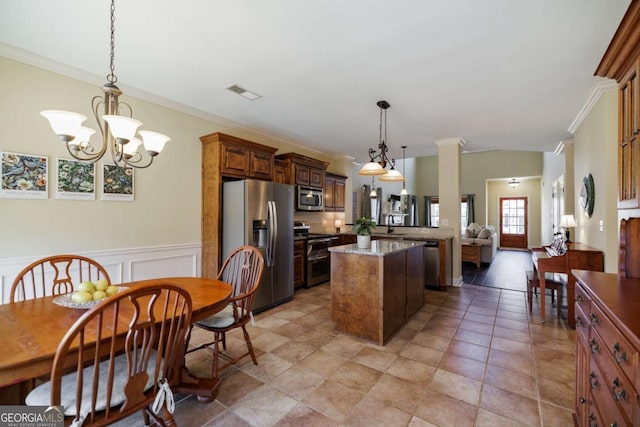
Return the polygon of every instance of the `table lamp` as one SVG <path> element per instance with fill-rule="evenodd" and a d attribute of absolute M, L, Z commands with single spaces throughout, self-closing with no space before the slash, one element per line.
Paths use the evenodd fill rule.
<path fill-rule="evenodd" d="M 565 232 L 566 240 L 568 243 L 570 240 L 570 233 L 569 228 L 576 227 L 577 225 L 575 218 L 573 214 L 568 214 L 570 215 L 563 215 L 561 219 L 560 226 L 564 228 Z"/>
<path fill-rule="evenodd" d="M 338 219 L 336 219 L 334 224 L 335 224 L 337 234 L 338 233 L 340 233 L 340 231 L 342 224 L 342 220 Z"/>

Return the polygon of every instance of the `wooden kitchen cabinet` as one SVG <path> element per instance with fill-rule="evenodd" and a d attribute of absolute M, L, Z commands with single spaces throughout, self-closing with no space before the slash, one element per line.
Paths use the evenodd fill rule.
<path fill-rule="evenodd" d="M 294 240 L 294 288 L 297 289 L 303 287 L 305 284 L 306 273 L 305 275 L 306 259 L 305 253 L 306 251 L 306 240 Z"/>
<path fill-rule="evenodd" d="M 288 183 L 287 174 L 286 167 L 287 169 L 287 164 L 284 160 L 276 159 L 274 161 L 274 183 L 286 184 Z"/>
<path fill-rule="evenodd" d="M 638 152 L 638 136 L 640 129 L 640 2 L 636 1 L 631 3 L 597 69 L 594 75 L 615 79 L 618 83 L 619 98 L 618 151 L 618 208 L 623 209 L 640 207 L 639 191 L 640 187 L 640 156 Z"/>
<path fill-rule="evenodd" d="M 220 173 L 224 176 L 243 178 L 261 179 L 271 181 L 274 176 L 274 155 L 277 149 L 265 146 L 227 135 L 218 133 L 217 137 L 220 144 L 221 156 Z"/>
<path fill-rule="evenodd" d="M 329 211 L 344 212 L 345 208 L 345 185 L 347 177 L 330 173 L 325 173 L 324 182 L 324 210 Z"/>
<path fill-rule="evenodd" d="M 221 133 L 214 133 L 200 137 L 202 147 L 202 277 L 216 278 L 222 262 L 221 255 L 222 183 L 227 180 L 251 178 L 271 181 L 274 177 L 274 155 L 277 149 Z"/>
<path fill-rule="evenodd" d="M 285 169 L 287 184 L 295 185 L 299 185 L 318 188 L 324 188 L 324 181 L 325 171 L 329 164 L 325 162 L 295 153 L 286 153 L 275 156 L 276 160 L 280 160 L 286 164 Z"/>

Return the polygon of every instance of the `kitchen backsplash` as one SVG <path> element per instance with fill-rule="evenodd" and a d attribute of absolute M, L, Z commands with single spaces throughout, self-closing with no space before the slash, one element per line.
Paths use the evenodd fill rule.
<path fill-rule="evenodd" d="M 345 212 L 310 212 L 296 211 L 294 214 L 294 221 L 301 221 L 309 224 L 311 233 L 336 233 L 336 220 L 341 221 L 341 231 L 352 230 L 352 225 L 345 225 Z"/>

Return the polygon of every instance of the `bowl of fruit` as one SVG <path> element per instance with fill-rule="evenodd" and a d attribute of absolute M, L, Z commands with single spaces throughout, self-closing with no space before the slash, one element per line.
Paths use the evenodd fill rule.
<path fill-rule="evenodd" d="M 99 279 L 94 282 L 90 281 L 85 281 L 79 284 L 74 292 L 68 293 L 57 296 L 52 300 L 55 304 L 71 308 L 88 309 L 93 307 L 102 300 L 117 293 L 127 287 L 110 285 L 106 279 Z"/>

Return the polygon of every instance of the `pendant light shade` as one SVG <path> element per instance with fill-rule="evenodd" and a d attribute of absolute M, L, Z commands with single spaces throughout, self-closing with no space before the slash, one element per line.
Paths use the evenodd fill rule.
<path fill-rule="evenodd" d="M 405 179 L 401 173 L 397 170 L 392 168 L 383 175 L 381 175 L 379 179 L 382 181 L 389 182 L 403 182 Z"/>
<path fill-rule="evenodd" d="M 360 175 L 369 176 L 373 176 L 384 175 L 388 173 L 379 163 L 375 162 L 369 162 L 364 164 L 358 173 Z"/>

